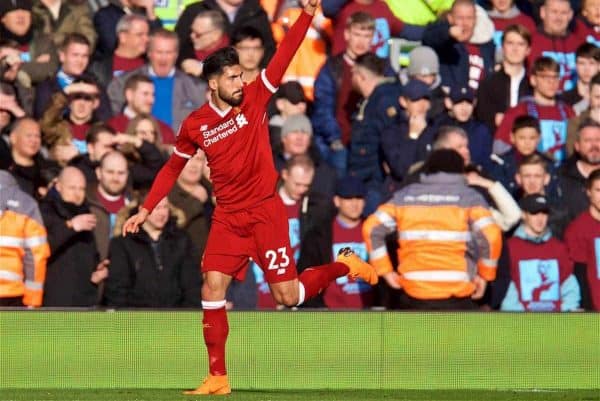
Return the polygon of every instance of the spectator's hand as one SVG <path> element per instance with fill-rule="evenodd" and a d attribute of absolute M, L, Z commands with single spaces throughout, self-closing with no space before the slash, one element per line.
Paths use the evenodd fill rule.
<path fill-rule="evenodd" d="M 95 271 L 92 274 L 90 280 L 96 285 L 100 283 L 108 277 L 109 270 L 108 269 L 110 262 L 107 258 L 98 264 Z"/>
<path fill-rule="evenodd" d="M 74 217 L 70 220 L 70 224 L 73 230 L 77 232 L 86 231 L 90 231 L 94 229 L 96 225 L 97 221 L 95 215 L 91 213 L 81 214 Z"/>
<path fill-rule="evenodd" d="M 462 27 L 461 27 L 457 25 L 451 25 L 449 29 L 449 35 L 457 41 L 462 43 L 464 35 Z"/>
<path fill-rule="evenodd" d="M 73 83 L 64 88 L 64 92 L 68 95 L 75 93 L 80 93 L 97 94 L 97 91 L 96 86 L 83 82 L 76 82 L 78 83 Z"/>
<path fill-rule="evenodd" d="M 9 58 L 6 59 L 9 65 L 13 65 L 8 61 L 17 59 L 20 60 L 20 50 L 9 47 L 3 47 L 1 48 L 0 49 L 0 59 L 5 58 L 3 57 L 11 56 L 9 60 Z"/>
<path fill-rule="evenodd" d="M 51 153 L 51 158 L 60 164 L 65 165 L 71 160 L 79 154 L 77 147 L 71 142 L 67 144 L 58 144 L 53 147 Z"/>
<path fill-rule="evenodd" d="M 122 133 L 119 133 L 114 136 L 114 140 L 113 144 L 115 145 L 119 145 L 130 144 L 137 148 L 141 147 L 143 143 L 142 139 L 136 136 L 131 135 Z"/>
<path fill-rule="evenodd" d="M 203 69 L 203 65 L 200 61 L 193 59 L 186 59 L 182 62 L 181 66 L 182 70 L 186 73 L 195 77 L 200 77 L 202 74 Z"/>
<path fill-rule="evenodd" d="M 387 273 L 382 276 L 388 285 L 392 288 L 398 290 L 402 288 L 399 282 L 400 276 L 396 271 L 392 271 Z"/>
<path fill-rule="evenodd" d="M 203 203 L 207 201 L 208 197 L 208 193 L 206 189 L 201 185 L 197 185 L 191 192 L 191 195 L 202 202 Z"/>
<path fill-rule="evenodd" d="M 10 95 L 0 92 L 0 110 L 4 110 L 10 113 L 17 118 L 24 117 L 26 112 L 21 108 L 16 99 L 14 95 Z"/>
<path fill-rule="evenodd" d="M 491 188 L 494 184 L 494 181 L 485 178 L 475 172 L 470 172 L 465 175 L 468 185 L 474 186 L 478 186 L 487 189 Z"/>
<path fill-rule="evenodd" d="M 129 233 L 137 233 L 139 230 L 139 226 L 143 224 L 149 214 L 148 210 L 142 207 L 141 207 L 137 214 L 134 215 L 127 220 L 123 226 L 122 231 L 122 235 L 125 236 Z"/>
<path fill-rule="evenodd" d="M 334 151 L 339 151 L 344 149 L 344 145 L 341 140 L 337 139 L 330 144 L 330 148 Z"/>
<path fill-rule="evenodd" d="M 590 116 L 594 121 L 599 122 L 600 122 L 600 108 L 596 107 L 592 108 L 590 108 Z"/>
<path fill-rule="evenodd" d="M 473 280 L 473 284 L 475 285 L 475 290 L 471 296 L 472 299 L 477 300 L 481 299 L 483 296 L 485 292 L 487 285 L 487 281 L 478 275 L 476 275 Z"/>
<path fill-rule="evenodd" d="M 500 126 L 504 117 L 504 113 L 496 113 L 495 116 L 495 123 L 496 127 Z"/>
<path fill-rule="evenodd" d="M 144 8 L 146 12 L 146 17 L 151 21 L 156 19 L 156 16 L 154 11 L 155 5 L 154 0 L 135 0 L 134 5 Z"/>
<path fill-rule="evenodd" d="M 3 75 L 0 79 L 4 80 L 8 82 L 12 82 L 16 80 L 18 75 L 20 71 L 20 68 L 23 63 L 20 57 L 18 50 L 5 48 L 0 53 L 0 60 L 8 66 Z"/>
<path fill-rule="evenodd" d="M 39 56 L 35 59 L 36 62 L 41 63 L 48 63 L 50 60 L 51 59 L 50 54 L 46 53 Z"/>
<path fill-rule="evenodd" d="M 320 3 L 320 0 L 302 0 L 302 5 L 304 9 L 305 12 L 309 14 L 314 16 L 317 9 Z"/>
<path fill-rule="evenodd" d="M 409 117 L 409 134 L 417 135 L 417 139 L 427 126 L 426 116 L 423 114 L 417 114 Z"/>

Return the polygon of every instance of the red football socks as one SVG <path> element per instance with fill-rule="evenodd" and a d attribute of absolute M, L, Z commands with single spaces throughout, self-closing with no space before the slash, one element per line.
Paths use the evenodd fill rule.
<path fill-rule="evenodd" d="M 225 306 L 225 301 L 209 302 L 203 300 L 203 334 L 209 357 L 209 371 L 211 375 L 218 376 L 227 374 L 225 364 L 225 346 L 229 329 Z"/>
<path fill-rule="evenodd" d="M 349 269 L 345 264 L 338 262 L 313 267 L 305 269 L 299 276 L 299 281 L 304 287 L 304 298 L 299 300 L 301 303 L 317 295 L 328 287 L 330 283 L 336 279 L 349 273 Z"/>

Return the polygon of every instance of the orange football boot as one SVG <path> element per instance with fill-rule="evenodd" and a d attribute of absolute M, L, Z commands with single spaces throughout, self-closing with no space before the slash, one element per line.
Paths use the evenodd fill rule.
<path fill-rule="evenodd" d="M 227 375 L 215 376 L 209 374 L 203 381 L 201 385 L 195 390 L 184 391 L 184 395 L 226 395 L 231 393 L 231 388 L 229 384 Z"/>
<path fill-rule="evenodd" d="M 375 269 L 369 264 L 364 261 L 357 255 L 354 252 L 351 248 L 347 247 L 340 249 L 335 262 L 340 262 L 346 265 L 350 270 L 347 276 L 353 278 L 353 279 L 360 278 L 371 285 L 377 284 L 378 280 L 378 276 Z"/>

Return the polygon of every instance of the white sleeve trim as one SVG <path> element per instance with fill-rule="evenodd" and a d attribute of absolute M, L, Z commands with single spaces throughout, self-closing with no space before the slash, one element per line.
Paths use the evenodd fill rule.
<path fill-rule="evenodd" d="M 266 71 L 267 70 L 263 69 L 260 75 L 262 80 L 264 84 L 271 93 L 275 93 L 276 92 L 278 88 L 273 86 L 269 81 L 267 77 L 266 76 Z"/>
<path fill-rule="evenodd" d="M 175 154 L 183 158 L 187 159 L 191 159 L 192 157 L 192 156 L 182 152 L 178 151 L 177 148 L 174 148 L 173 150 L 174 154 Z"/>

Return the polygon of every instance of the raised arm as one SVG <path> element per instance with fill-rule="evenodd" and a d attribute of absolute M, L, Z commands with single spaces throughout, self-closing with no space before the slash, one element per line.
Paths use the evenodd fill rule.
<path fill-rule="evenodd" d="M 279 86 L 282 78 L 297 50 L 302 42 L 311 23 L 313 17 L 319 4 L 320 0 L 303 0 L 304 10 L 287 33 L 275 53 L 264 72 L 268 81 L 274 89 Z"/>

